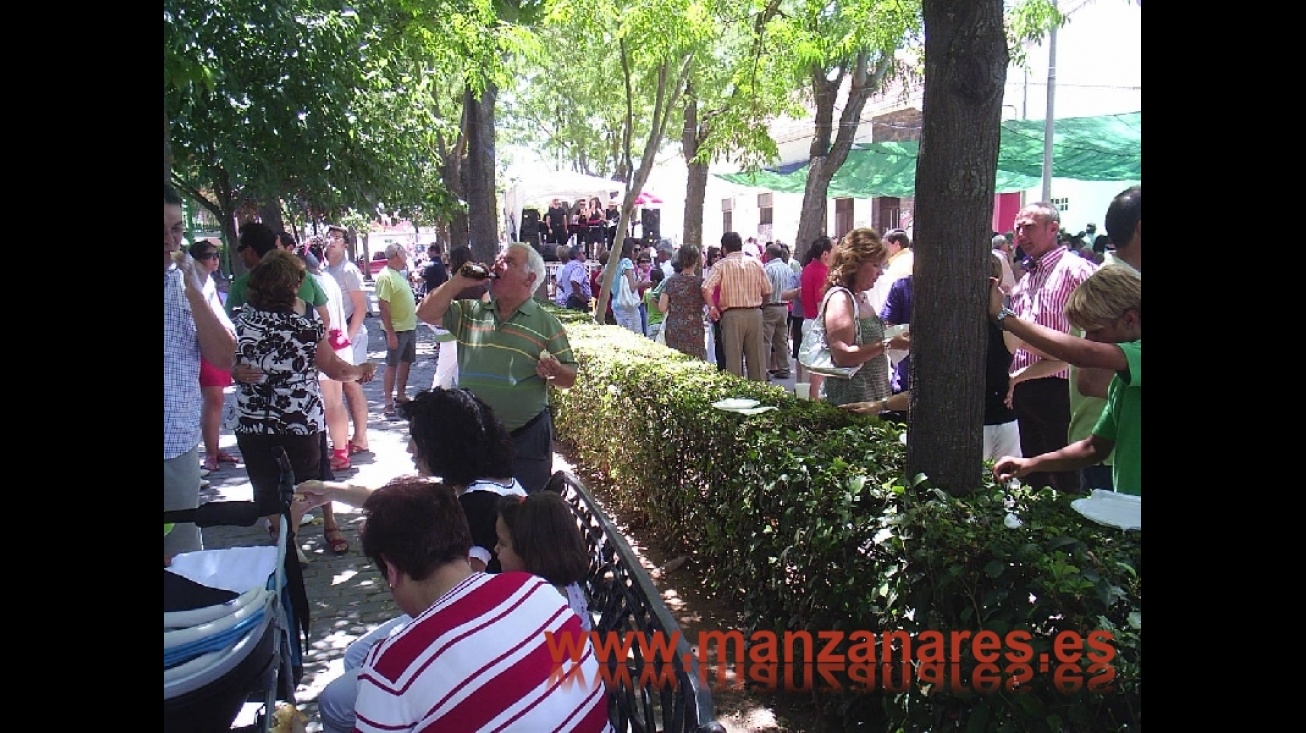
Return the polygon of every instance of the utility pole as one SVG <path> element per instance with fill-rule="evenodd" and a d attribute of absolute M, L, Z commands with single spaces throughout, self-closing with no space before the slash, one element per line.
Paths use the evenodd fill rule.
<path fill-rule="evenodd" d="M 1050 32 L 1046 107 L 1045 116 L 1044 144 L 1042 174 L 1042 201 L 1051 203 L 1052 194 L 1054 115 L 1055 72 L 1056 56 L 1057 28 L 1055 25 Z M 1051 3 L 1056 7 L 1056 0 Z"/>

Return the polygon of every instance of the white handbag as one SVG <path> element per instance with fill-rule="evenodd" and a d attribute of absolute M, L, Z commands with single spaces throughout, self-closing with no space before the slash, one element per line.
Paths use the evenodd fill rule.
<path fill-rule="evenodd" d="M 799 352 L 799 362 L 809 371 L 823 376 L 848 379 L 855 375 L 864 364 L 849 367 L 839 366 L 834 363 L 827 339 L 824 317 L 829 300 L 835 292 L 844 292 L 852 296 L 851 291 L 840 287 L 830 287 L 822 300 L 817 316 L 805 324 L 803 340 Z M 859 312 L 855 296 L 853 298 L 854 320 L 860 341 L 860 327 Z"/>
<path fill-rule="evenodd" d="M 616 305 L 628 309 L 638 308 L 640 304 L 640 300 L 639 296 L 631 287 L 625 273 L 618 273 L 619 287 L 616 299 Z"/>

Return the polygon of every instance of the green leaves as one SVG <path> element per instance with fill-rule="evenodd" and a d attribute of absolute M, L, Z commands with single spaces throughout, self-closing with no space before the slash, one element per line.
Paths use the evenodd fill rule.
<path fill-rule="evenodd" d="M 898 428 L 817 402 L 799 401 L 780 389 L 739 379 L 614 327 L 575 323 L 567 328 L 582 367 L 576 387 L 552 395 L 559 435 L 577 446 L 587 465 L 604 465 L 619 479 L 614 500 L 707 568 L 708 589 L 731 597 L 756 627 L 812 631 L 842 629 L 970 631 L 1027 632 L 1033 654 L 1052 653 L 1054 640 L 1061 631 L 1108 631 L 1115 649 L 1116 686 L 1111 692 L 1068 695 L 1053 687 L 1050 674 L 1037 673 L 1018 694 L 1005 690 L 985 695 L 917 684 L 900 694 L 821 695 L 821 703 L 848 726 L 880 730 L 1022 730 L 1084 733 L 1137 727 L 1141 676 L 1141 538 L 1089 523 L 1070 508 L 1070 497 L 1024 486 L 1009 492 L 986 477 L 981 488 L 965 498 L 937 491 L 923 475 L 907 479 Z M 712 409 L 710 403 L 726 396 L 751 397 L 781 409 L 745 419 Z M 1002 521 L 1009 510 L 1026 522 L 1019 532 L 1007 529 Z M 977 662 L 963 644 L 962 675 L 970 675 Z"/>

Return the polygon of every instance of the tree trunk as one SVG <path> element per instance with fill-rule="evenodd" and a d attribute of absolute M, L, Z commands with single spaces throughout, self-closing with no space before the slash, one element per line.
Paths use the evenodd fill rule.
<path fill-rule="evenodd" d="M 800 261 L 809 247 L 816 238 L 826 233 L 828 214 L 827 194 L 829 182 L 833 174 L 826 164 L 827 160 L 826 156 L 814 156 L 810 158 L 795 244 Z M 773 238 L 777 235 L 773 231 Z"/>
<path fill-rule="evenodd" d="M 499 250 L 498 228 L 499 214 L 495 201 L 495 139 L 494 114 L 497 89 L 488 83 L 486 89 L 477 97 L 471 89 L 466 90 L 464 98 L 467 115 L 467 160 L 463 170 L 466 189 L 467 213 L 472 251 L 476 261 L 492 263 Z"/>
<path fill-rule="evenodd" d="M 169 182 L 171 177 L 172 155 L 170 145 L 170 127 L 167 113 L 165 110 L 164 115 L 164 179 L 165 184 Z"/>
<path fill-rule="evenodd" d="M 664 60 L 659 69 L 654 109 L 648 139 L 645 144 L 640 164 L 628 186 L 622 205 L 617 234 L 604 272 L 596 306 L 596 320 L 602 323 L 610 300 L 616 271 L 634 208 L 634 202 L 649 178 L 657 151 L 661 148 L 671 110 L 676 109 L 687 79 L 692 57 L 687 55 L 676 61 Z M 623 135 L 626 160 L 630 160 L 630 137 L 633 124 L 633 114 L 630 102 L 632 95 L 629 70 L 623 45 L 623 71 L 626 82 L 627 113 Z"/>
<path fill-rule="evenodd" d="M 269 227 L 276 233 L 286 230 L 280 205 L 278 201 L 271 201 L 258 207 L 258 214 L 261 221 Z"/>
<path fill-rule="evenodd" d="M 912 368 L 911 416 L 907 456 L 908 476 L 925 473 L 934 485 L 961 496 L 979 487 L 982 467 L 982 438 L 985 353 L 988 339 L 987 304 L 991 225 L 1004 84 L 1009 60 L 1004 32 L 1002 0 L 972 0 L 962 3 L 940 0 L 923 1 L 926 46 L 922 133 L 916 175 L 914 294 Z"/>
<path fill-rule="evenodd" d="M 810 151 L 809 171 L 805 187 L 798 231 L 794 243 L 800 261 L 813 240 L 825 233 L 828 219 L 828 190 L 830 182 L 846 160 L 861 122 L 861 114 L 870 95 L 878 88 L 893 64 L 893 55 L 882 54 L 873 70 L 868 68 L 869 54 L 864 51 L 858 53 L 852 63 L 848 95 L 840 115 L 837 131 L 833 127 L 833 110 L 845 75 L 842 71 L 831 81 L 827 69 L 813 66 L 811 77 L 816 105 L 815 132 Z"/>
<path fill-rule="evenodd" d="M 361 258 L 363 262 L 359 269 L 365 281 L 373 281 L 370 265 L 371 257 L 369 244 L 370 240 L 370 233 L 363 233 L 358 239 L 361 250 Z"/>
<path fill-rule="evenodd" d="M 826 231 L 827 211 L 826 192 L 834 170 L 827 173 L 826 158 L 830 151 L 832 132 L 833 111 L 842 75 L 841 73 L 834 82 L 827 79 L 824 69 L 817 67 L 810 72 L 815 106 L 813 139 L 809 151 L 809 166 L 800 214 L 799 224 L 794 243 L 800 261 L 813 241 Z"/>
<path fill-rule="evenodd" d="M 701 140 L 698 119 L 698 101 L 692 95 L 692 86 L 687 91 L 682 134 L 682 152 L 686 160 L 688 172 L 682 234 L 682 243 L 694 244 L 702 248 L 703 219 L 706 190 L 709 172 L 709 164 L 692 162 L 698 152 Z"/>

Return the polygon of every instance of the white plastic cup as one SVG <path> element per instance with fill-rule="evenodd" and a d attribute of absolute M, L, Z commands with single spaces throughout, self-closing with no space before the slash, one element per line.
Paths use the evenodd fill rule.
<path fill-rule="evenodd" d="M 800 399 L 811 400 L 810 391 L 811 386 L 809 382 L 795 382 L 794 387 L 795 396 Z"/>

